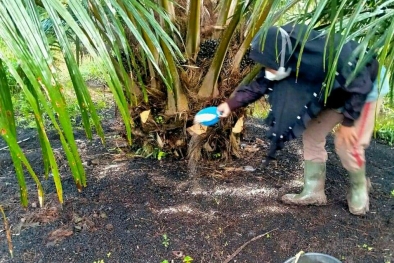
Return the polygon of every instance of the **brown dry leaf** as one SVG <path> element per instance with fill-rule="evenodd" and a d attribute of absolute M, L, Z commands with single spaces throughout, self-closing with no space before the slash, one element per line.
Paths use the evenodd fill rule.
<path fill-rule="evenodd" d="M 157 136 L 157 141 L 159 148 L 163 148 L 164 144 L 163 140 L 161 138 L 157 132 L 156 136 L 157 134 L 156 138 Z"/>
<path fill-rule="evenodd" d="M 113 162 L 120 162 L 129 161 L 129 158 L 126 156 L 118 156 L 120 157 L 115 157 L 115 159 L 113 159 Z"/>
<path fill-rule="evenodd" d="M 187 127 L 187 131 L 188 131 L 190 135 L 200 135 L 206 133 L 207 129 L 207 126 L 205 126 L 197 123 L 192 126 L 188 128 Z"/>
<path fill-rule="evenodd" d="M 146 122 L 148 119 L 150 114 L 150 110 L 146 110 L 148 111 L 144 111 L 140 113 L 141 122 L 143 123 L 147 123 Z"/>
<path fill-rule="evenodd" d="M 175 144 L 177 147 L 183 146 L 185 143 L 185 141 L 179 139 L 179 140 L 176 141 Z"/>
<path fill-rule="evenodd" d="M 211 152 L 214 151 L 214 150 L 208 142 L 206 142 L 203 147 L 207 152 Z"/>
<path fill-rule="evenodd" d="M 262 139 L 256 138 L 256 143 L 260 145 L 265 145 L 266 144 Z"/>
<path fill-rule="evenodd" d="M 259 151 L 259 148 L 254 145 L 255 146 L 248 145 L 244 147 L 244 151 L 253 153 Z"/>
<path fill-rule="evenodd" d="M 223 169 L 227 172 L 232 171 L 230 172 L 243 171 L 243 167 L 226 167 Z"/>
<path fill-rule="evenodd" d="M 59 214 L 58 208 L 54 206 L 52 207 L 47 207 L 40 209 L 40 210 L 29 215 L 23 220 L 23 227 L 34 227 L 38 225 L 36 223 L 40 224 L 41 223 L 49 223 L 54 221 L 58 218 Z"/>
<path fill-rule="evenodd" d="M 48 236 L 48 240 L 53 241 L 60 241 L 67 237 L 72 235 L 73 233 L 73 231 L 69 229 L 60 228 L 60 229 L 55 230 L 51 232 Z"/>
<path fill-rule="evenodd" d="M 177 257 L 178 258 L 182 258 L 184 255 L 185 254 L 181 251 L 172 251 L 173 255 Z"/>
<path fill-rule="evenodd" d="M 239 118 L 234 126 L 232 130 L 233 133 L 241 133 L 243 129 L 244 125 L 244 118 L 243 116 Z"/>

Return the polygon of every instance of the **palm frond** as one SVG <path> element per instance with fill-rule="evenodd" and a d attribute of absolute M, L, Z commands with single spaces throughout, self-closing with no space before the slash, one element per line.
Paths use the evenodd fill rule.
<path fill-rule="evenodd" d="M 166 46 L 166 52 L 173 55 L 175 59 L 181 57 L 180 50 L 156 20 L 150 11 L 152 7 L 160 10 L 153 1 L 144 1 L 144 6 L 138 1 L 129 1 L 122 6 L 123 1 L 105 1 L 105 6 L 113 8 L 114 14 L 101 12 L 96 17 L 94 12 L 90 13 L 89 6 L 78 0 L 71 0 L 66 4 L 59 1 L 43 0 L 38 2 L 39 8 L 33 0 L 8 0 L 0 2 L 0 36 L 15 58 L 20 62 L 17 69 L 11 60 L 1 54 L 0 57 L 20 87 L 33 111 L 38 129 L 38 134 L 41 144 L 46 175 L 50 172 L 53 176 L 60 202 L 64 201 L 60 175 L 52 147 L 46 134 L 47 127 L 43 119 L 46 115 L 58 133 L 74 179 L 79 191 L 86 185 L 86 177 L 74 138 L 72 124 L 67 110 L 62 85 L 59 81 L 50 44 L 56 42 L 61 49 L 78 102 L 87 137 L 91 139 L 93 131 L 89 119 L 93 120 L 96 132 L 104 141 L 104 136 L 98 115 L 75 59 L 72 48 L 74 39 L 78 39 L 92 57 L 104 61 L 104 76 L 117 104 L 126 127 L 128 139 L 131 143 L 131 131 L 133 122 L 128 109 L 130 94 L 125 95 L 124 83 L 129 84 L 124 64 L 115 60 L 113 54 L 119 59 L 121 51 L 125 51 L 130 57 L 134 51 L 127 38 L 124 27 L 132 34 L 147 57 L 167 86 L 171 88 L 171 81 L 162 74 L 162 70 L 142 36 L 141 31 L 147 34 L 160 56 L 160 62 L 166 65 L 166 60 L 161 47 Z M 37 185 L 39 201 L 42 206 L 44 193 L 37 175 L 27 160 L 17 142 L 13 109 L 6 80 L 1 88 L 1 108 L 7 109 L 7 114 L 0 115 L 0 128 L 2 136 L 9 146 L 14 162 L 21 191 L 22 205 L 27 206 L 27 193 L 22 164 L 26 167 Z M 97 7 L 101 5 L 100 1 L 90 0 L 90 6 Z M 1 63 L 0 78 L 5 78 L 5 69 Z M 170 21 L 169 17 L 162 11 L 158 11 L 166 21 Z M 129 19 L 127 12 L 132 13 L 137 25 Z M 170 29 L 176 32 L 175 27 L 171 24 Z M 43 26 L 42 18 L 47 19 Z"/>

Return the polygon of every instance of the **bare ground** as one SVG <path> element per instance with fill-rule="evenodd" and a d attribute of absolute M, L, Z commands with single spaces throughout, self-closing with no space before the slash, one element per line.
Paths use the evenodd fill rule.
<path fill-rule="evenodd" d="M 97 137 L 92 141 L 86 140 L 83 131 L 77 131 L 75 135 L 86 167 L 88 186 L 81 194 L 76 188 L 63 156 L 58 138 L 54 133 L 51 137 L 52 143 L 58 153 L 58 160 L 63 174 L 64 204 L 59 204 L 52 179 L 44 182 L 46 199 L 44 208 L 38 208 L 34 182 L 28 180 L 31 195 L 29 208 L 23 209 L 19 204 L 19 192 L 8 150 L 0 150 L 0 204 L 4 207 L 11 226 L 14 249 L 14 258 L 10 259 L 4 230 L 0 230 L 0 263 L 29 262 L 53 263 L 74 262 L 129 262 L 144 263 L 168 261 L 181 262 L 186 255 L 192 257 L 194 262 L 225 262 L 232 254 L 232 262 L 282 263 L 300 251 L 328 253 L 346 263 L 394 262 L 394 197 L 391 193 L 394 188 L 394 150 L 387 145 L 374 141 L 367 151 L 368 161 L 367 171 L 372 180 L 371 211 L 365 216 L 358 217 L 349 214 L 345 197 L 348 185 L 348 178 L 333 150 L 332 138 L 329 138 L 327 148 L 330 153 L 328 162 L 326 191 L 329 201 L 328 205 L 323 207 L 294 207 L 280 203 L 280 196 L 291 191 L 300 191 L 302 184 L 302 153 L 300 141 L 294 141 L 281 152 L 276 167 L 273 163 L 268 169 L 262 169 L 261 160 L 268 146 L 264 138 L 264 127 L 261 120 L 253 119 L 248 121 L 246 137 L 243 143 L 242 158 L 227 162 L 200 162 L 198 177 L 190 178 L 187 168 L 187 161 L 167 158 L 160 161 L 129 156 L 119 151 L 124 143 L 110 129 L 111 123 L 106 123 L 108 145 L 104 148 Z M 20 144 L 39 174 L 42 170 L 39 142 L 34 137 Z M 34 131 L 24 130 L 20 139 L 34 136 Z M 240 246 L 258 236 L 237 253 L 235 253 Z M 252 166 L 255 171 L 245 171 L 245 166 Z M 0 142 L 1 149 L 4 143 Z"/>

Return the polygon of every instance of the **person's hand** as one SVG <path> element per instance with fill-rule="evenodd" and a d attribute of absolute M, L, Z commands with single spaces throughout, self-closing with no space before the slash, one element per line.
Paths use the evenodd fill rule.
<path fill-rule="evenodd" d="M 356 131 L 354 127 L 349 127 L 341 125 L 341 126 L 337 132 L 336 131 L 336 135 L 338 139 L 341 143 L 345 143 L 347 148 L 349 149 L 355 147 L 358 140 L 358 137 Z"/>
<path fill-rule="evenodd" d="M 230 115 L 231 111 L 229 106 L 227 102 L 225 102 L 221 104 L 217 107 L 218 112 L 220 113 L 220 117 L 228 117 Z"/>

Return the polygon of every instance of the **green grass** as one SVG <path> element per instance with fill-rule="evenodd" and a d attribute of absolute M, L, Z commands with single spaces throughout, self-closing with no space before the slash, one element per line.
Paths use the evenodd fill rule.
<path fill-rule="evenodd" d="M 18 127 L 31 128 L 36 128 L 36 123 L 34 117 L 33 111 L 31 107 L 27 101 L 26 102 L 25 96 L 23 92 L 19 92 L 12 95 L 12 101 L 14 109 L 15 115 L 16 126 Z"/>
<path fill-rule="evenodd" d="M 252 117 L 257 118 L 262 118 L 262 119 L 266 118 L 268 114 L 269 106 L 267 102 L 266 103 L 264 99 L 261 99 L 257 101 L 249 106 L 250 111 L 251 109 Z"/>
<path fill-rule="evenodd" d="M 390 107 L 388 100 L 383 104 L 382 109 L 377 119 L 375 127 L 375 137 L 382 140 L 386 142 L 390 145 L 394 145 L 394 108 L 392 104 Z"/>
<path fill-rule="evenodd" d="M 105 83 L 104 73 L 102 69 L 103 69 L 104 65 L 105 64 L 100 61 L 94 60 L 89 57 L 91 56 L 84 56 L 84 57 L 80 66 L 80 70 L 83 78 L 86 81 L 92 80 L 96 81 L 100 83 Z"/>
<path fill-rule="evenodd" d="M 68 74 L 66 66 L 62 60 L 58 58 L 57 63 L 58 72 L 60 72 L 58 76 L 64 87 L 63 95 L 64 95 L 66 102 L 67 110 L 73 123 L 76 123 L 80 114 L 79 106 L 73 90 L 72 83 Z M 16 89 L 13 93 L 12 98 L 15 114 L 17 126 L 25 128 L 36 128 L 36 124 L 33 113 L 30 106 L 26 100 L 24 94 Z M 85 56 L 81 63 L 80 68 L 84 81 L 91 81 L 102 84 L 105 83 L 104 80 L 102 68 L 103 68 L 102 63 L 93 60 L 89 57 Z M 110 107 L 113 102 L 111 94 L 106 94 L 104 90 L 99 88 L 90 88 L 89 90 L 93 101 L 96 106 L 97 111 L 100 111 Z M 46 124 L 50 124 L 49 119 Z"/>
<path fill-rule="evenodd" d="M 14 79 L 9 74 L 8 79 L 9 84 L 12 89 L 12 100 L 16 119 L 16 124 L 18 127 L 29 128 L 36 128 L 36 124 L 31 107 L 26 100 L 24 93 L 20 91 Z M 57 51 L 53 53 L 59 73 L 58 78 L 60 82 L 64 85 L 64 96 L 67 103 L 67 109 L 70 116 L 71 120 L 75 122 L 80 114 L 79 106 L 77 102 L 70 78 L 68 74 L 67 68 L 60 52 Z M 104 84 L 105 82 L 103 70 L 103 63 L 100 61 L 94 60 L 86 54 L 81 61 L 80 70 L 84 81 L 92 82 L 98 84 Z M 102 89 L 94 88 L 90 88 L 90 93 L 98 111 L 108 108 L 113 102 L 111 94 L 106 94 Z M 5 57 L 13 62 L 13 64 L 17 65 L 17 61 L 1 40 L 0 41 L 0 51 Z M 45 124 L 50 124 L 49 120 Z"/>
<path fill-rule="evenodd" d="M 15 117 L 17 127 L 28 128 L 36 128 L 36 124 L 33 112 L 30 105 L 25 99 L 25 95 L 22 93 L 13 94 L 12 99 L 15 113 Z M 78 117 L 80 116 L 80 110 L 74 93 L 71 86 L 65 86 L 64 91 L 64 95 L 65 97 L 67 110 L 73 123 L 77 124 Z M 91 96 L 94 103 L 98 112 L 99 111 L 109 108 L 113 101 L 110 94 L 106 94 L 100 89 L 90 89 Z M 50 126 L 50 121 L 44 116 L 45 124 Z M 90 123 L 93 125 L 93 122 Z"/>

